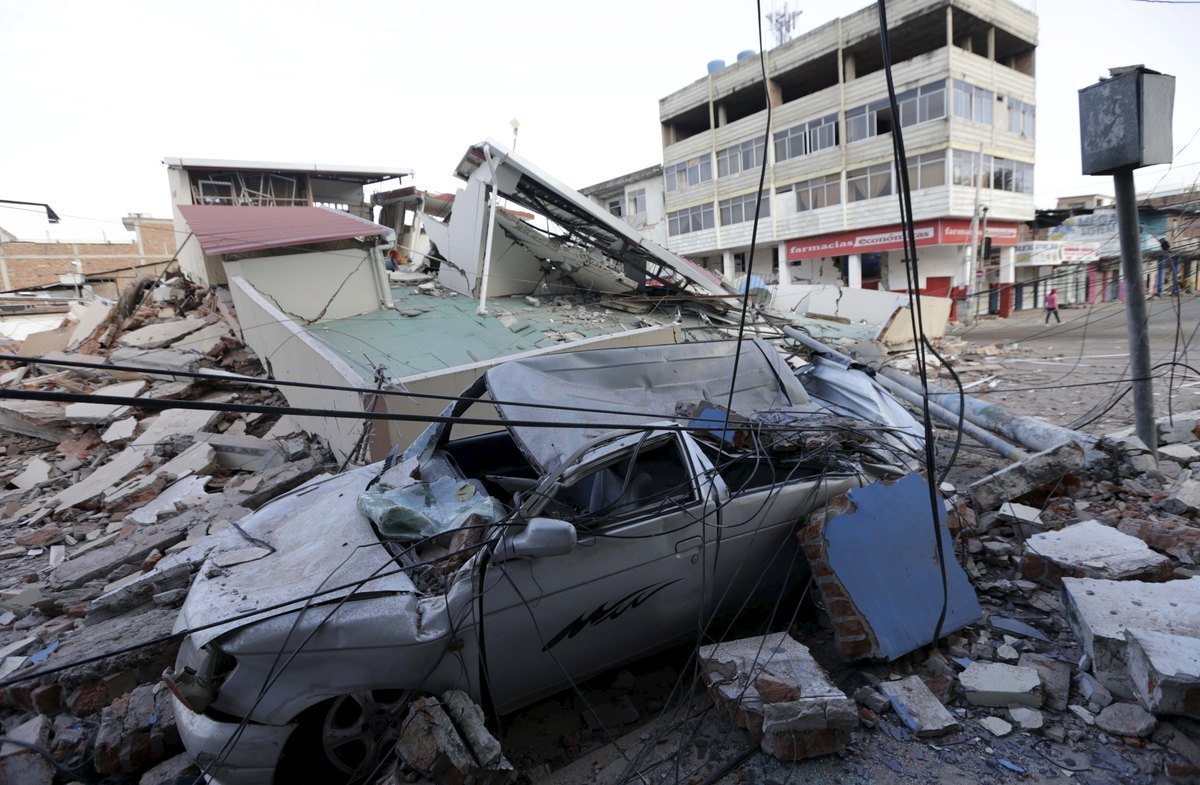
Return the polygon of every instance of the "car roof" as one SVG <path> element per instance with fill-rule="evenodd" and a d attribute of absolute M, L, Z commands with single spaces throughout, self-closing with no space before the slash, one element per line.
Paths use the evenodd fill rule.
<path fill-rule="evenodd" d="M 527 459 L 543 473 L 554 470 L 586 443 L 607 433 L 650 425 L 675 416 L 678 404 L 697 404 L 705 400 L 727 405 L 738 344 L 737 340 L 662 345 L 651 347 L 626 347 L 543 355 L 503 363 L 486 372 L 486 383 L 491 399 L 504 402 L 496 406 L 504 420 L 545 422 L 544 426 L 514 425 L 508 428 Z M 732 410 L 745 417 L 755 412 L 808 405 L 810 399 L 778 349 L 767 341 L 756 339 L 742 340 Z M 538 408 L 542 402 L 574 408 L 570 410 Z M 562 423 L 589 427 L 554 427 Z"/>

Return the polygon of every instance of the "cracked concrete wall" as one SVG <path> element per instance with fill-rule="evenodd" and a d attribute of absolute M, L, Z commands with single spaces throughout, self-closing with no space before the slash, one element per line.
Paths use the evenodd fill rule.
<path fill-rule="evenodd" d="M 306 322 L 331 320 L 371 312 L 379 309 L 381 305 L 373 268 L 378 263 L 367 250 L 347 250 L 310 252 L 289 255 L 264 257 L 223 262 L 228 278 L 240 277 L 273 301 L 279 309 L 296 318 Z"/>

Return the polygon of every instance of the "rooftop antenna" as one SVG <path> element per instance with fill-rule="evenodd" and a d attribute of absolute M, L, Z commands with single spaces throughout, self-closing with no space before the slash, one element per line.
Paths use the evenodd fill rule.
<path fill-rule="evenodd" d="M 785 2 L 781 10 L 773 10 L 764 17 L 772 27 L 774 34 L 776 47 L 780 46 L 789 41 L 796 27 L 796 20 L 803 14 L 802 10 L 791 11 Z"/>
<path fill-rule="evenodd" d="M 510 126 L 512 127 L 513 135 L 513 140 L 512 149 L 514 152 L 516 147 L 517 141 L 517 136 L 519 128 L 519 123 L 518 119 L 514 117 L 510 121 Z"/>

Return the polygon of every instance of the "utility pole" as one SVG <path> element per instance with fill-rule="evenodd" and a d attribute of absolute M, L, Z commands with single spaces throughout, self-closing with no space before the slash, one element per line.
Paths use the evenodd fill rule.
<path fill-rule="evenodd" d="M 1110 77 L 1079 91 L 1082 164 L 1083 173 L 1090 175 L 1113 174 L 1117 204 L 1122 270 L 1125 287 L 1136 433 L 1157 460 L 1157 433 L 1154 416 L 1147 317 L 1141 255 L 1141 236 L 1133 171 L 1138 168 L 1173 161 L 1173 148 L 1171 131 L 1175 78 L 1138 65 L 1110 70 Z"/>
<path fill-rule="evenodd" d="M 1114 173 L 1115 193 L 1117 204 L 1122 276 L 1125 282 L 1127 318 L 1136 431 L 1139 437 L 1157 458 L 1157 434 L 1154 418 L 1149 341 L 1142 263 L 1140 228 L 1133 172 L 1131 167 Z"/>
<path fill-rule="evenodd" d="M 976 297 L 976 283 L 977 278 L 981 199 L 983 145 L 981 142 L 979 154 L 972 165 L 972 174 L 975 184 L 974 204 L 971 225 L 971 241 L 968 262 L 966 266 L 966 285 L 967 299 L 963 304 L 964 308 L 963 319 L 968 319 L 972 310 L 976 310 L 975 319 L 977 323 L 977 309 L 973 308 Z"/>

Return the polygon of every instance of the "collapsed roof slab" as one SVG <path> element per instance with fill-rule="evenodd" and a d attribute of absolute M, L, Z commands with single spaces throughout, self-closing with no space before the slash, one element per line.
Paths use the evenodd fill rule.
<path fill-rule="evenodd" d="M 487 140 L 469 148 L 454 172 L 464 180 L 492 185 L 501 196 L 550 219 L 610 257 L 643 273 L 652 273 L 657 267 L 670 271 L 704 293 L 715 295 L 735 294 L 716 275 L 658 245 L 575 190 L 565 185 L 494 141 Z"/>

